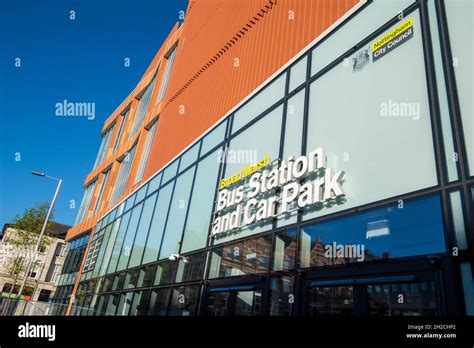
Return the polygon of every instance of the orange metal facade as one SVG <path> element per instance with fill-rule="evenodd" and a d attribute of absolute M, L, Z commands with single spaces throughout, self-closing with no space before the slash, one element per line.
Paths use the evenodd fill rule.
<path fill-rule="evenodd" d="M 123 111 L 130 107 L 129 116 L 117 148 L 115 152 L 110 145 L 105 158 L 85 179 L 85 187 L 94 180 L 98 180 L 85 220 L 68 231 L 68 240 L 86 231 L 93 230 L 97 220 L 111 209 L 109 201 L 121 158 L 137 141 L 137 150 L 125 190 L 118 203 L 144 181 L 159 170 L 208 129 L 326 29 L 357 4 L 359 0 L 189 0 L 185 22 L 180 26 L 176 24 L 136 87 L 104 124 L 103 133 L 115 122 L 110 144 L 114 144 Z M 129 139 L 128 132 L 142 92 L 156 74 L 156 83 L 146 115 L 137 134 Z M 158 118 L 159 120 L 145 173 L 141 182 L 134 184 L 140 157 L 146 137 L 146 126 Z M 165 96 L 161 103 L 156 102 L 169 52 L 176 45 L 176 56 Z M 110 168 L 111 172 L 97 213 L 93 215 L 97 197 L 103 181 L 103 172 Z"/>

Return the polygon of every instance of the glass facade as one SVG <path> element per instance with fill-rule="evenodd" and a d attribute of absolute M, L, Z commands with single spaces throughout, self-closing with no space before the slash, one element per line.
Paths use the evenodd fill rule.
<path fill-rule="evenodd" d="M 425 43 L 428 19 L 433 26 L 438 24 L 437 11 L 421 11 L 419 2 L 401 1 L 370 2 L 325 39 L 302 55 L 239 108 L 218 124 L 97 223 L 94 234 L 89 266 L 82 273 L 77 294 L 77 308 L 86 308 L 82 314 L 109 315 L 351 315 L 419 315 L 448 313 L 455 305 L 440 302 L 440 290 L 448 281 L 462 281 L 445 271 L 442 281 L 436 275 L 439 258 L 449 257 L 455 240 L 464 251 L 469 245 L 467 216 L 473 209 L 459 180 L 457 164 L 448 163 L 455 144 L 441 140 L 459 137 L 454 128 L 445 128 L 451 116 L 445 105 L 446 97 L 436 99 L 433 93 L 446 93 L 444 75 L 439 68 L 443 57 L 432 58 L 443 49 L 434 31 L 442 28 L 430 27 L 439 45 Z M 345 194 L 308 208 L 293 207 L 288 211 L 274 210 L 270 218 L 231 231 L 222 236 L 213 235 L 211 225 L 217 215 L 215 201 L 223 180 L 264 159 L 269 158 L 268 171 L 291 156 L 308 155 L 317 148 L 324 148 L 324 171 L 345 172 L 341 185 Z M 386 53 L 373 48 L 401 26 L 408 28 L 406 40 Z M 317 180 L 309 175 L 295 180 L 301 185 Z M 401 294 L 410 300 L 402 306 L 394 300 Z M 436 74 L 436 88 L 431 74 Z M 470 278 L 463 285 L 468 289 Z M 274 190 L 280 195 L 282 187 Z"/>

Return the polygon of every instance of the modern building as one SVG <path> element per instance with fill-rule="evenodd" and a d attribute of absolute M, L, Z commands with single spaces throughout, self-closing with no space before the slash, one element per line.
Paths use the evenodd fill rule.
<path fill-rule="evenodd" d="M 47 246 L 40 249 L 37 258 L 37 260 L 29 276 L 24 290 L 19 299 L 25 299 L 34 305 L 28 306 L 24 314 L 44 314 L 49 302 L 54 295 L 63 263 L 66 250 L 65 236 L 70 226 L 54 222 L 51 232 L 50 241 Z M 11 296 L 16 297 L 23 277 L 15 282 L 11 272 L 14 258 L 21 257 L 26 257 L 26 254 L 18 249 L 13 242 L 18 237 L 18 230 L 13 224 L 5 224 L 2 231 L 0 243 L 0 301 Z"/>
<path fill-rule="evenodd" d="M 102 133 L 102 143 L 93 169 L 84 181 L 85 193 L 75 226 L 68 231 L 68 251 L 55 298 L 54 314 L 91 315 L 474 315 L 473 252 L 474 209 L 473 40 L 473 2 L 468 0 L 343 0 L 337 1 L 315 0 L 190 0 L 184 22 L 174 27 L 134 90 L 105 122 Z"/>

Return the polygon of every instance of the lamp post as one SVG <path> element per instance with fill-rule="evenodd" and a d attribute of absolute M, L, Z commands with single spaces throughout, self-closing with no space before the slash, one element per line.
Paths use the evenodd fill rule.
<path fill-rule="evenodd" d="M 33 264 L 35 263 L 39 248 L 40 248 L 40 244 L 46 229 L 48 221 L 50 217 L 53 208 L 63 180 L 53 177 L 49 176 L 43 173 L 35 172 L 33 170 L 32 174 L 38 176 L 50 178 L 59 181 L 53 198 L 49 208 L 44 222 L 40 233 L 34 249 L 32 257 L 29 259 L 25 274 L 20 287 L 17 297 L 18 298 L 20 297 L 24 289 Z"/>

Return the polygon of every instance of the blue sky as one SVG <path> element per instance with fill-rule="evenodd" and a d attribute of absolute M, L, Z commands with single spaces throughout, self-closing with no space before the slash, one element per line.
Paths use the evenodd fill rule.
<path fill-rule="evenodd" d="M 108 1 L 85 0 L 75 1 L 1 0 L 0 5 L 0 103 L 1 132 L 0 145 L 0 224 L 11 222 L 12 218 L 37 203 L 51 200 L 56 186 L 56 181 L 31 175 L 31 171 L 36 170 L 63 179 L 63 185 L 55 209 L 55 220 L 62 223 L 73 224 L 83 193 L 82 185 L 85 177 L 91 170 L 100 144 L 100 132 L 104 121 L 133 89 L 171 29 L 179 19 L 179 11 L 186 11 L 187 0 L 160 1 L 124 0 Z M 89 120 L 85 117 L 59 117 L 55 115 L 55 104 L 64 100 L 75 102 L 95 102 L 95 120 Z M 21 58 L 21 67 L 15 67 L 15 58 Z M 124 60 L 130 58 L 131 67 L 124 67 Z M 70 20 L 70 10 L 75 11 L 76 19 Z M 70 208 L 70 200 L 77 202 L 74 210 Z"/>

